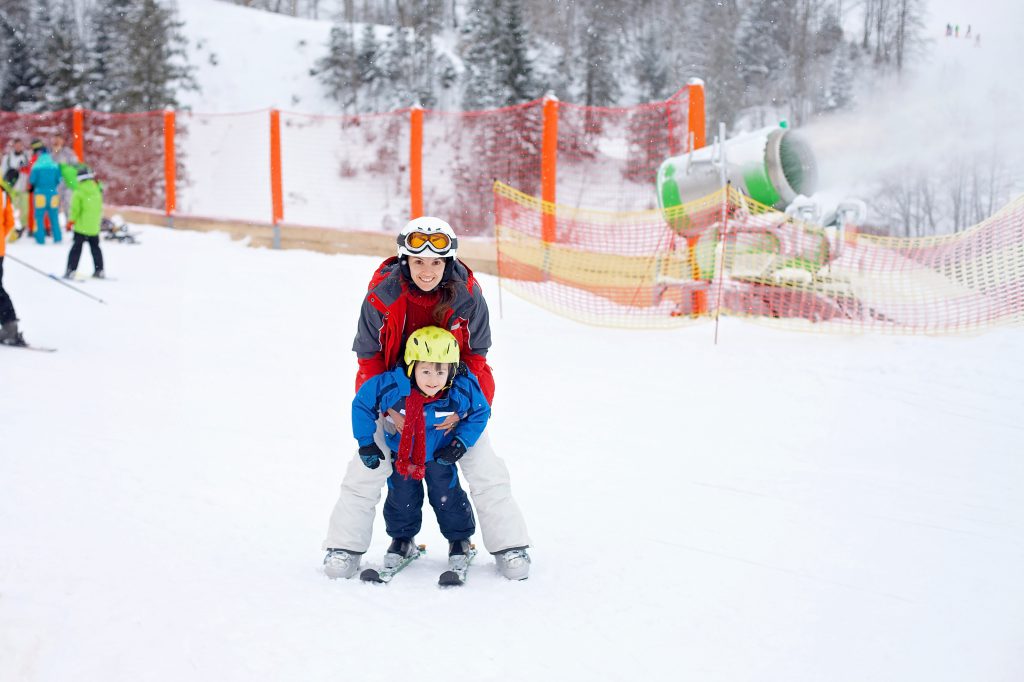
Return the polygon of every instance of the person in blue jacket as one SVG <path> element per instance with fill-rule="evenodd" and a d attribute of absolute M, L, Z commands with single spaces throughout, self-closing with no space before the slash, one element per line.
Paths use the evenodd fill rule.
<path fill-rule="evenodd" d="M 62 239 L 62 230 L 59 219 L 60 197 L 57 190 L 61 180 L 60 168 L 40 141 L 34 141 L 31 148 L 38 154 L 29 175 L 29 185 L 34 198 L 35 239 L 40 244 L 45 243 L 45 224 L 44 219 L 48 217 L 54 243 L 60 243 Z"/>
<path fill-rule="evenodd" d="M 443 535 L 449 542 L 449 564 L 453 568 L 466 557 L 475 528 L 475 518 L 466 493 L 460 485 L 456 463 L 482 434 L 490 415 L 490 407 L 476 378 L 460 361 L 458 341 L 449 331 L 431 326 L 418 329 L 406 340 L 405 365 L 367 380 L 357 393 L 352 406 L 352 428 L 359 445 L 359 455 L 367 468 L 376 469 L 385 459 L 385 454 L 374 439 L 379 414 L 391 412 L 384 433 L 385 444 L 394 457 L 384 510 L 387 533 L 393 540 L 385 555 L 384 564 L 388 569 L 418 552 L 414 540 L 422 525 L 423 481 L 427 483 L 427 495 Z M 453 413 L 459 420 L 448 430 L 435 428 Z M 330 552 L 325 560 L 325 571 L 331 576 Z"/>

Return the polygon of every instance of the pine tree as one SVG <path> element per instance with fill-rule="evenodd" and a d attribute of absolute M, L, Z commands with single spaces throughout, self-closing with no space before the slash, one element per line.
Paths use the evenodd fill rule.
<path fill-rule="evenodd" d="M 36 43 L 30 37 L 38 34 L 37 16 L 45 10 L 35 12 L 23 3 L 11 2 L 0 8 L 0 47 L 3 51 L 3 69 L 0 73 L 0 111 L 35 112 L 44 108 L 44 73 Z"/>
<path fill-rule="evenodd" d="M 395 109 L 410 105 L 415 98 L 411 86 L 413 67 L 412 41 L 409 34 L 409 30 L 400 26 L 395 26 L 391 30 L 383 47 L 382 68 L 386 82 L 390 85 L 385 93 L 381 93 L 383 100 L 379 105 L 386 109 Z"/>
<path fill-rule="evenodd" d="M 356 83 L 359 90 L 366 93 L 364 99 L 371 103 L 371 108 L 375 108 L 382 97 L 382 91 L 388 87 L 382 68 L 378 62 L 382 59 L 381 46 L 377 39 L 374 25 L 366 22 L 359 41 L 355 67 L 356 71 Z"/>
<path fill-rule="evenodd" d="M 126 42 L 130 29 L 129 19 L 132 8 L 132 0 L 98 0 L 87 16 L 87 40 L 88 58 L 83 93 L 84 106 L 99 111 L 123 111 L 124 96 L 129 86 L 127 79 L 130 68 Z"/>
<path fill-rule="evenodd" d="M 463 109 L 481 109 L 493 106 L 499 101 L 500 96 L 496 91 L 496 83 L 498 79 L 495 46 L 500 30 L 500 22 L 498 18 L 499 5 L 486 0 L 472 0 L 469 6 L 467 19 L 462 28 L 461 51 L 465 67 Z"/>
<path fill-rule="evenodd" d="M 533 65 L 529 55 L 529 32 L 524 22 L 520 0 L 471 0 L 467 20 L 463 27 L 461 50 L 467 71 L 464 82 L 464 109 L 493 108 L 530 101 L 541 94 L 534 78 Z"/>
<path fill-rule="evenodd" d="M 50 18 L 48 31 L 44 34 L 43 49 L 46 67 L 45 102 L 47 110 L 60 110 L 74 107 L 82 102 L 82 90 L 85 79 L 85 68 L 86 52 L 81 40 L 80 33 L 75 16 L 74 4 L 70 0 L 62 0 L 54 9 Z"/>
<path fill-rule="evenodd" d="M 663 43 L 663 35 L 652 27 L 647 27 L 643 32 L 634 64 L 634 72 L 640 96 L 641 102 L 649 102 L 663 99 L 669 95 L 668 68 L 666 61 L 667 52 Z"/>
<path fill-rule="evenodd" d="M 412 69 L 410 75 L 410 89 L 414 100 L 426 107 L 433 107 L 437 102 L 437 87 L 443 87 L 442 81 L 448 62 L 440 56 L 434 46 L 434 39 L 442 32 L 443 8 L 441 0 L 424 0 L 414 4 L 412 27 L 414 32 L 411 48 L 412 56 Z"/>
<path fill-rule="evenodd" d="M 855 44 L 851 44 L 843 49 L 835 50 L 832 68 L 829 81 L 828 96 L 822 107 L 825 111 L 843 110 L 852 107 L 854 103 L 854 64 L 859 50 Z"/>
<path fill-rule="evenodd" d="M 790 28 L 790 11 L 792 3 L 785 0 L 759 0 L 749 6 L 742 19 L 737 44 L 737 71 L 744 84 L 744 106 L 768 104 L 779 106 L 783 104 L 789 75 L 789 49 L 787 32 Z"/>
<path fill-rule="evenodd" d="M 743 82 L 737 66 L 737 24 L 740 18 L 740 11 L 736 0 L 721 0 L 717 2 L 701 3 L 695 21 L 696 31 L 687 51 L 687 60 L 692 66 L 692 75 L 703 79 L 706 84 L 706 101 L 707 121 L 711 123 L 724 122 L 731 128 L 738 110 L 742 105 Z"/>
<path fill-rule="evenodd" d="M 621 91 L 616 71 L 618 40 L 621 35 L 621 22 L 602 3 L 592 3 L 584 7 L 584 20 L 581 25 L 580 51 L 583 73 L 582 81 L 579 85 L 581 102 L 588 106 L 609 106 L 616 103 Z"/>
<path fill-rule="evenodd" d="M 181 31 L 183 23 L 177 20 L 174 5 L 165 6 L 156 0 L 137 0 L 128 18 L 129 31 L 125 41 L 130 58 L 125 79 L 128 85 L 119 106 L 114 110 L 127 111 L 150 111 L 178 106 L 178 94 L 181 90 L 196 89 L 191 67 L 187 63 L 187 42 Z"/>
<path fill-rule="evenodd" d="M 317 76 L 327 89 L 328 96 L 338 102 L 344 111 L 357 106 L 359 86 L 366 82 L 360 76 L 360 59 L 363 55 L 357 54 L 353 26 L 349 23 L 340 20 L 331 29 L 329 37 L 327 54 L 316 62 L 315 67 L 310 74 Z M 377 49 L 374 41 L 368 61 L 370 69 L 376 57 Z M 373 40 L 373 27 L 367 24 L 371 40 Z M 362 40 L 366 40 L 365 32 Z"/>

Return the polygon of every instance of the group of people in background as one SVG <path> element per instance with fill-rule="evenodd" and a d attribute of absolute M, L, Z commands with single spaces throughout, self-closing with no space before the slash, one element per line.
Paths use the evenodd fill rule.
<path fill-rule="evenodd" d="M 960 24 L 955 24 L 947 23 L 945 36 L 948 37 L 960 38 Z M 972 37 L 972 26 L 968 24 L 964 33 L 963 38 L 970 40 Z M 980 33 L 974 35 L 975 45 L 980 47 L 981 37 Z"/>
<path fill-rule="evenodd" d="M 105 278 L 103 257 L 99 242 L 103 208 L 102 188 L 87 165 L 79 162 L 77 155 L 66 146 L 62 135 L 54 135 L 49 147 L 40 139 L 33 140 L 27 151 L 21 138 L 12 139 L 0 162 L 0 343 L 10 345 L 27 345 L 18 327 L 18 321 L 12 301 L 3 287 L 3 260 L 7 244 L 30 232 L 38 244 L 45 244 L 48 229 L 54 243 L 61 243 L 64 230 L 75 232 L 64 277 L 71 280 L 75 277 L 84 244 L 89 242 L 94 264 L 93 278 Z M 27 224 L 31 209 L 34 224 Z M 67 218 L 62 225 L 61 214 Z"/>

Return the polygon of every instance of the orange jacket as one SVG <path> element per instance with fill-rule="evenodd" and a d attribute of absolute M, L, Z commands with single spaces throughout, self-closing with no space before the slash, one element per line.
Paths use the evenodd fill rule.
<path fill-rule="evenodd" d="M 10 196 L 4 189 L 0 188 L 0 257 L 5 255 L 6 244 L 9 233 L 14 229 L 14 225 L 13 202 Z"/>

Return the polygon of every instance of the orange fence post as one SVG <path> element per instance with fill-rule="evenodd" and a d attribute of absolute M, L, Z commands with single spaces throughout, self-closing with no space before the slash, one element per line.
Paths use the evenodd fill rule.
<path fill-rule="evenodd" d="M 688 138 L 692 140 L 692 149 L 688 149 L 689 152 L 706 146 L 705 125 L 705 99 L 704 82 L 698 78 L 692 78 L 687 83 L 688 92 Z"/>
<path fill-rule="evenodd" d="M 559 101 L 554 95 L 549 93 L 543 100 L 543 123 L 541 161 L 542 232 L 542 239 L 545 245 L 556 240 L 556 217 L 555 213 L 558 137 L 558 109 Z"/>
<path fill-rule="evenodd" d="M 424 111 L 418 103 L 410 108 L 410 169 L 409 173 L 411 206 L 410 220 L 423 216 L 422 165 L 423 137 L 423 121 Z"/>
<path fill-rule="evenodd" d="M 176 208 L 176 170 L 175 137 L 176 114 L 174 110 L 169 109 L 164 111 L 163 119 L 164 123 L 164 168 L 165 190 L 165 208 L 169 223 L 173 228 L 173 218 Z"/>
<path fill-rule="evenodd" d="M 270 109 L 270 164 L 272 207 L 273 241 L 273 248 L 280 249 L 280 230 L 279 223 L 283 221 L 283 197 L 281 163 L 280 118 L 280 112 L 275 109 Z"/>
<path fill-rule="evenodd" d="M 77 106 L 73 108 L 72 119 L 72 142 L 73 150 L 77 157 L 79 162 L 84 162 L 84 112 L 81 106 Z"/>
<path fill-rule="evenodd" d="M 687 151 L 691 152 L 706 146 L 705 117 L 705 92 L 703 79 L 693 78 L 688 81 L 688 113 L 687 117 L 688 127 Z M 687 244 L 692 277 L 696 281 L 700 281 L 700 267 L 696 257 L 697 237 L 687 237 Z M 707 291 L 696 290 L 691 293 L 692 310 L 695 317 L 707 313 Z"/>

